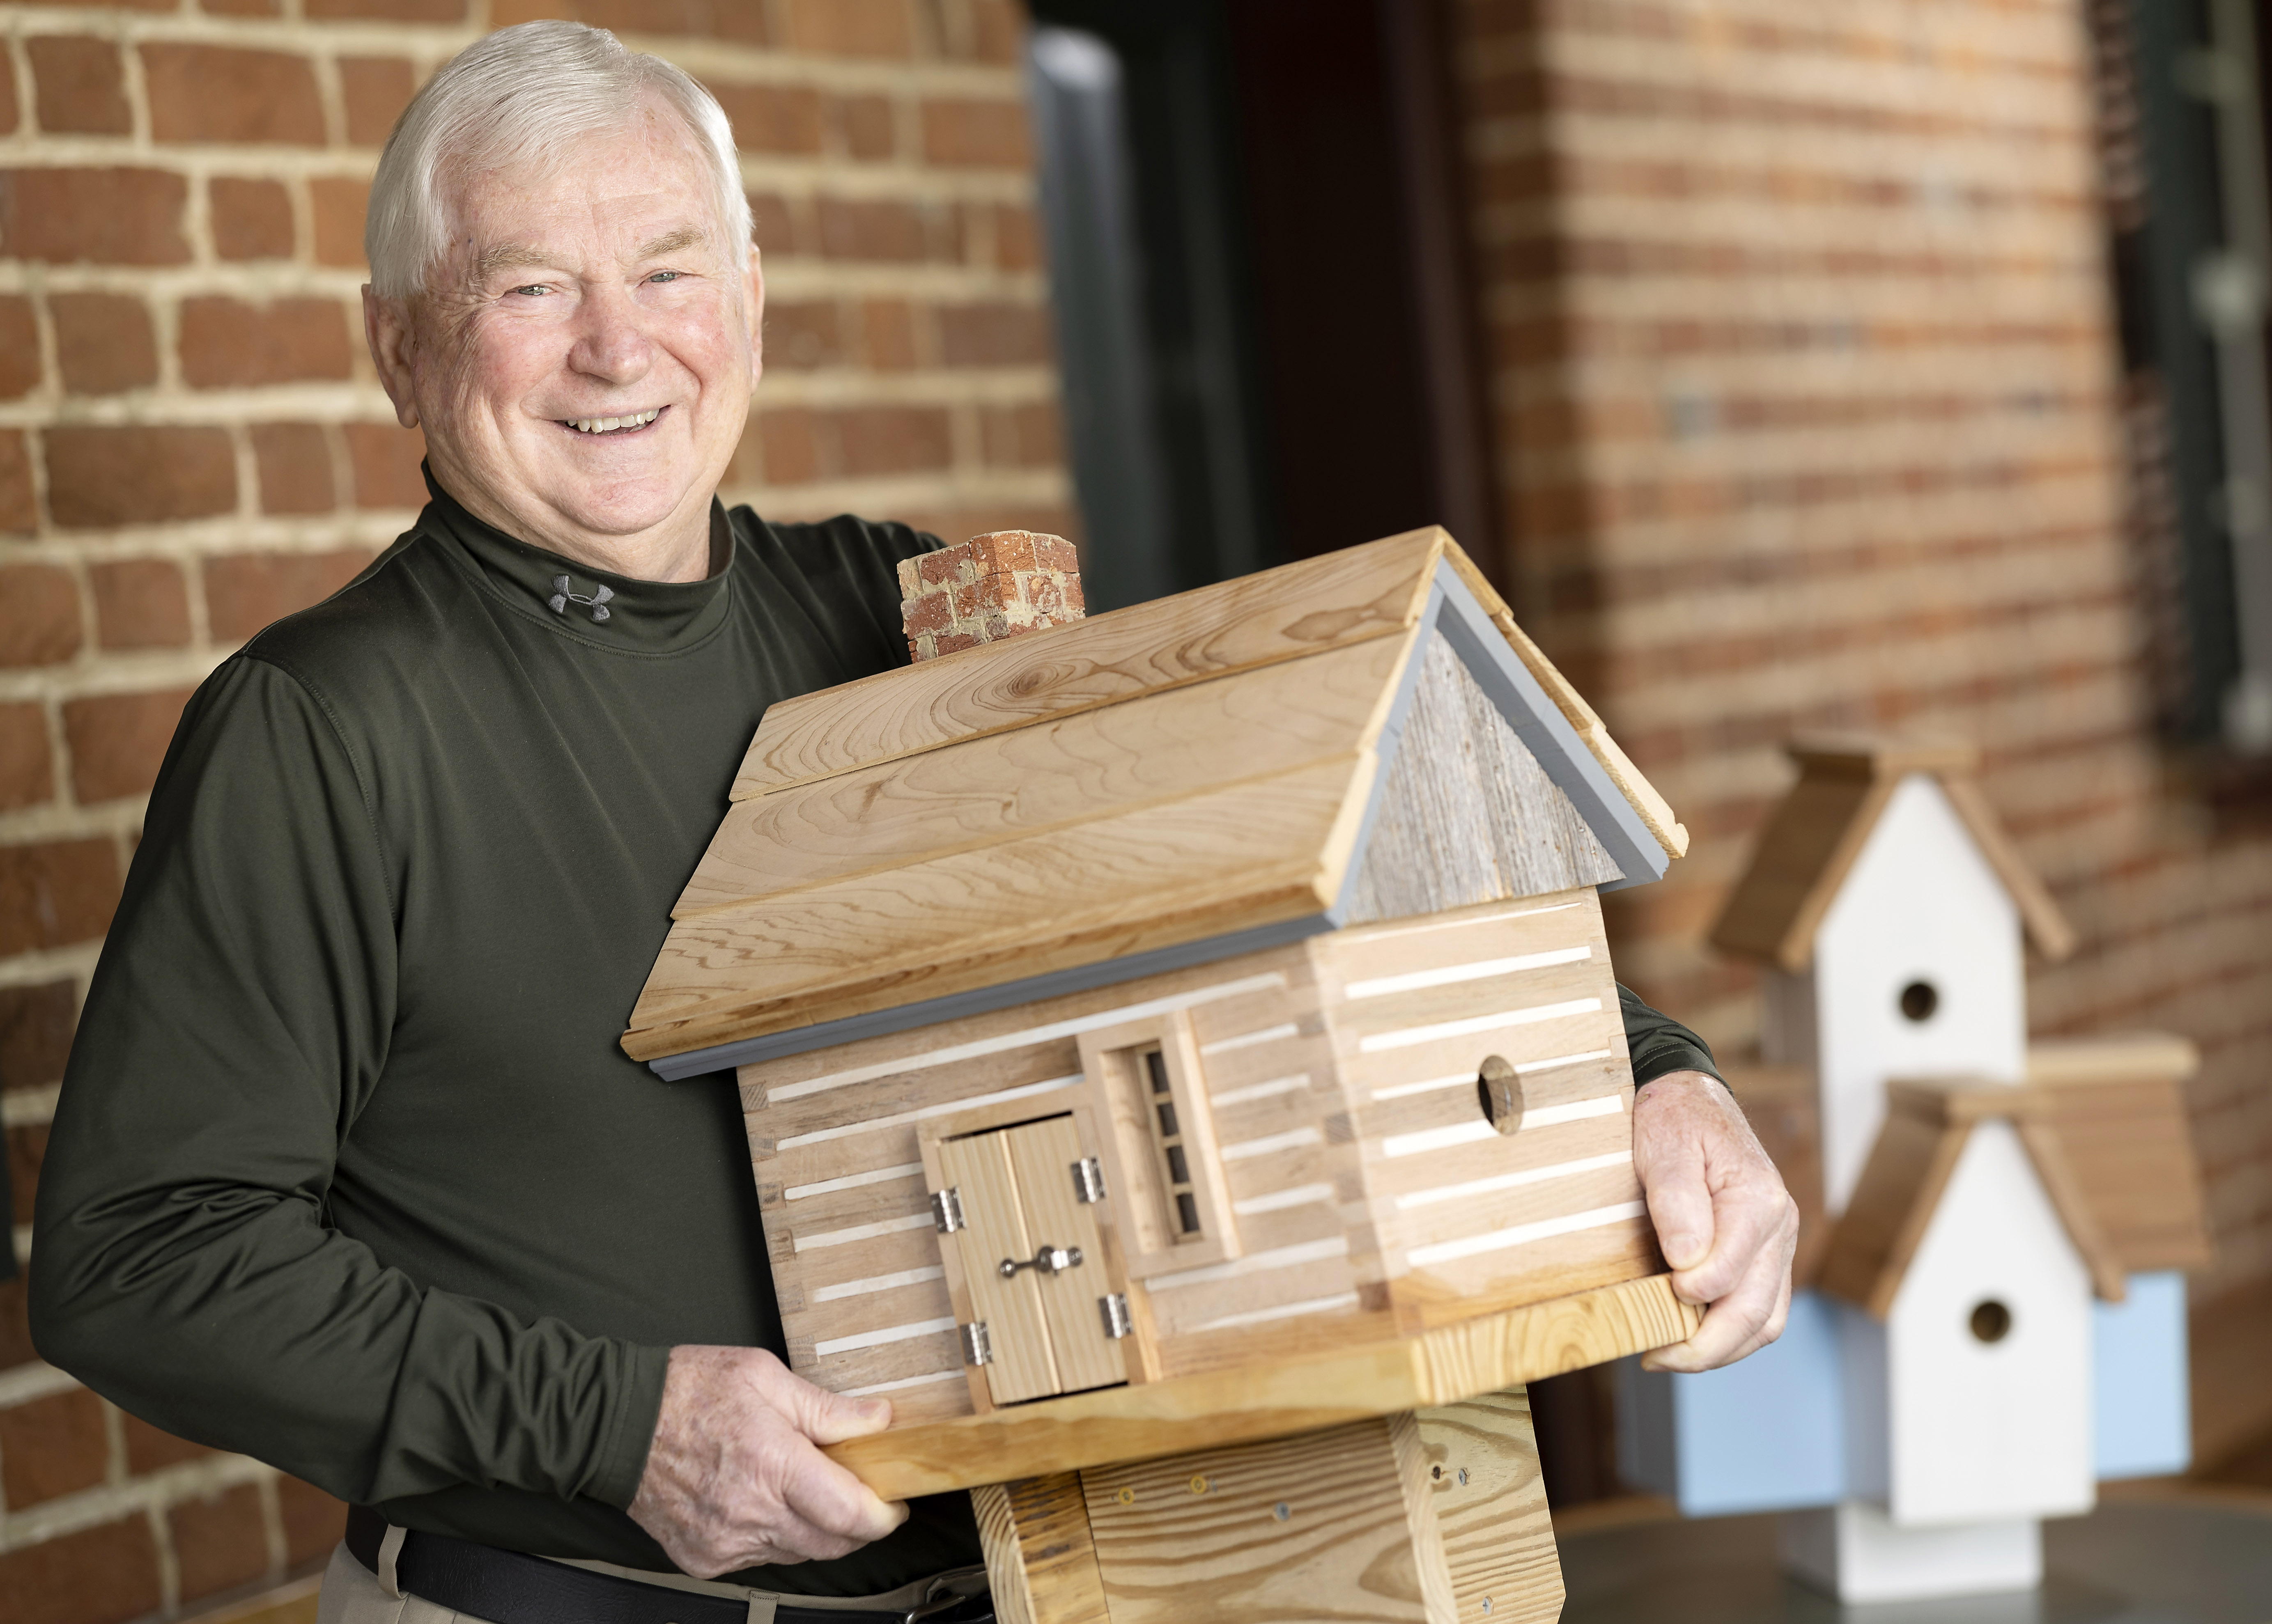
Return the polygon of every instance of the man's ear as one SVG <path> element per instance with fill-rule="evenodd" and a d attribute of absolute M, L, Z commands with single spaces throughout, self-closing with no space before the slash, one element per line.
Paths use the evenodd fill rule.
<path fill-rule="evenodd" d="M 761 262 L 761 251 L 752 243 L 745 281 L 744 294 L 751 340 L 751 387 L 754 391 L 763 373 L 763 324 L 765 303 L 765 287 Z"/>
<path fill-rule="evenodd" d="M 415 341 L 407 301 L 380 299 L 368 283 L 361 289 L 367 344 L 380 381 L 395 408 L 400 424 L 407 428 L 419 427 L 419 416 L 415 399 L 411 351 Z"/>

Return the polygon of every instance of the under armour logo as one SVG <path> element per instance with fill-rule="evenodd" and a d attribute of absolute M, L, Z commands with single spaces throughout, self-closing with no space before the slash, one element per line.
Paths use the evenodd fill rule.
<path fill-rule="evenodd" d="M 549 600 L 549 606 L 554 612 L 564 615 L 566 607 L 570 602 L 590 607 L 593 622 L 603 622 L 610 619 L 610 611 L 606 606 L 614 595 L 610 588 L 604 585 L 597 585 L 594 592 L 588 596 L 573 593 L 571 590 L 571 577 L 561 574 L 553 579 L 554 594 Z"/>

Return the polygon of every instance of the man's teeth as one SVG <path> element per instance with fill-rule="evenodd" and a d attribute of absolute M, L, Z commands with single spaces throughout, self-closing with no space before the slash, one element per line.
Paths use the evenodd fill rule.
<path fill-rule="evenodd" d="M 654 408 L 637 414 L 567 420 L 568 427 L 587 434 L 605 433 L 619 429 L 642 427 L 659 417 L 661 408 Z"/>

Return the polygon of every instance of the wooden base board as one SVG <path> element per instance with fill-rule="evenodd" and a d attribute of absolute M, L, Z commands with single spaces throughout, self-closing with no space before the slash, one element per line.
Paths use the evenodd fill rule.
<path fill-rule="evenodd" d="M 1517 1389 L 1447 1406 L 1392 1414 L 1289 1437 L 1100 1467 L 973 1492 L 998 1616 L 1008 1624 L 1177 1624 L 1195 1618 L 1265 1620 L 1331 1619 L 1337 1624 L 1554 1624 L 1564 1596 L 1525 1394 Z"/>
<path fill-rule="evenodd" d="M 824 1451 L 888 1501 L 1236 1443 L 1278 1438 L 1397 1412 L 1450 1404 L 1684 1340 L 1701 1323 L 1702 1310 L 1675 1297 L 1668 1277 L 1659 1274 L 1431 1330 L 1424 1335 L 1286 1360 L 1070 1395 L 937 1422 L 908 1426 L 829 1446 Z"/>

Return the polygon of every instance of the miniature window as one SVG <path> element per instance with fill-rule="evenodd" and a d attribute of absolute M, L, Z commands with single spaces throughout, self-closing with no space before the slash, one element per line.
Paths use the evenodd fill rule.
<path fill-rule="evenodd" d="M 1100 1121 L 1110 1125 L 1102 1144 L 1106 1195 L 1121 1231 L 1131 1278 L 1210 1263 L 1238 1255 L 1226 1181 L 1216 1151 L 1195 1041 L 1185 1017 L 1176 1012 L 1086 1035 L 1079 1041 L 1083 1067 Z"/>

